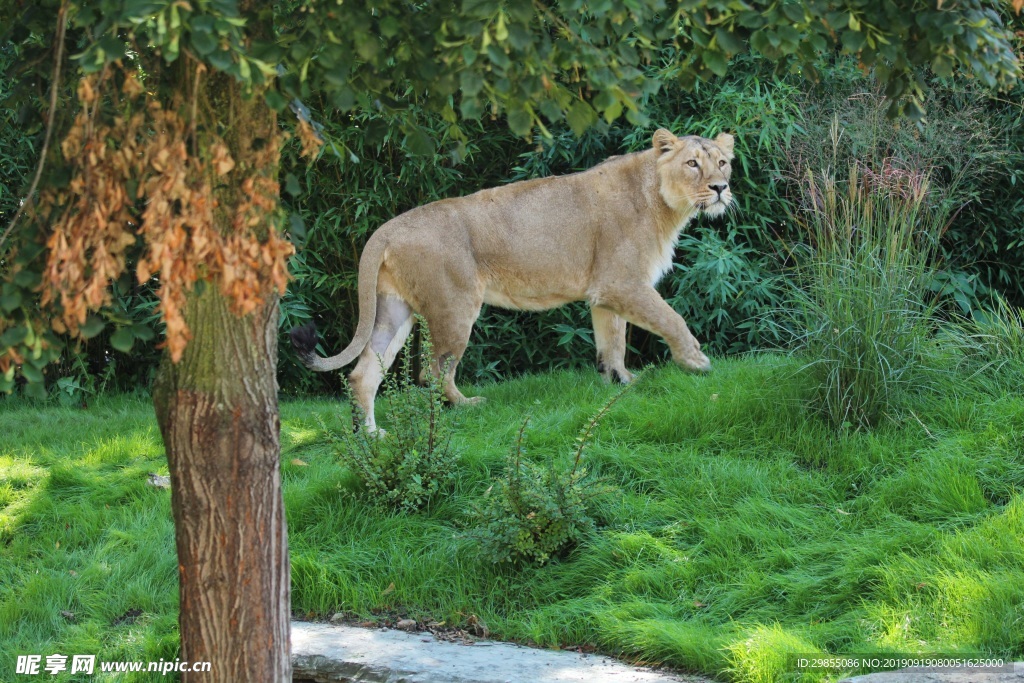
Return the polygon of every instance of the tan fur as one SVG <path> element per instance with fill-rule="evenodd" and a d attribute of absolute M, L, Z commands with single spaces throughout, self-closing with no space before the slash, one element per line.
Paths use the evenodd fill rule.
<path fill-rule="evenodd" d="M 454 383 L 455 372 L 483 303 L 524 310 L 541 310 L 584 299 L 591 305 L 599 367 L 606 378 L 627 382 L 633 377 L 624 365 L 626 320 L 661 336 L 668 343 L 676 364 L 693 371 L 709 371 L 710 363 L 684 321 L 653 288 L 670 267 L 677 236 L 691 218 L 700 212 L 719 217 L 733 201 L 728 185 L 734 138 L 724 133 L 713 140 L 692 136 L 679 138 L 663 128 L 654 134 L 651 149 L 610 159 L 583 173 L 520 182 L 418 207 L 391 220 L 372 235 L 361 257 L 359 271 L 359 322 L 352 343 L 338 355 L 328 359 L 306 356 L 307 365 L 317 370 L 337 369 L 360 357 L 350 377 L 355 396 L 366 415 L 366 428 L 376 429 L 372 404 L 381 379 L 410 331 L 413 312 L 423 314 L 432 335 L 435 354 L 434 373 L 444 368 L 446 397 L 454 403 L 477 402 L 462 395 Z"/>

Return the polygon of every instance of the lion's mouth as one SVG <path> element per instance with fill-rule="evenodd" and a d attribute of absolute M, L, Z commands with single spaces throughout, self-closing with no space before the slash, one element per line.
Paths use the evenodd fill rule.
<path fill-rule="evenodd" d="M 720 216 L 725 213 L 728 207 L 729 203 L 725 198 L 719 196 L 712 199 L 702 200 L 697 203 L 697 207 L 699 211 L 710 216 L 715 217 Z"/>

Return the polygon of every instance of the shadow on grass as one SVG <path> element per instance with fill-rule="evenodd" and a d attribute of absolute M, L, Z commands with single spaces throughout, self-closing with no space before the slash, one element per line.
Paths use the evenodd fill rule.
<path fill-rule="evenodd" d="M 166 472 L 166 464 L 149 406 L 137 402 L 109 400 L 88 411 L 60 408 L 6 409 L 0 416 L 5 428 L 15 424 L 0 440 L 0 556 L 0 660 L 13 662 L 17 654 L 98 654 L 104 659 L 144 660 L 174 657 L 177 650 L 177 583 L 173 525 L 170 514 L 169 491 L 146 485 L 149 472 Z M 71 680 L 66 673 L 53 680 Z"/>

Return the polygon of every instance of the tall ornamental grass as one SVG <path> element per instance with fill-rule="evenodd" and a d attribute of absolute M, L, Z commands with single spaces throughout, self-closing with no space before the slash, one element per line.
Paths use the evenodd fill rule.
<path fill-rule="evenodd" d="M 947 212 L 933 199 L 926 174 L 916 169 L 903 169 L 890 160 L 874 168 L 852 163 L 845 181 L 830 172 L 808 173 L 804 180 L 804 206 L 796 217 L 807 241 L 799 255 L 791 316 L 799 347 L 811 361 L 802 369 L 814 378 L 813 407 L 838 427 L 868 428 L 893 411 L 901 394 L 912 389 L 922 378 L 921 367 L 932 335 L 937 302 L 929 287 L 934 279 L 939 240 L 947 224 Z"/>

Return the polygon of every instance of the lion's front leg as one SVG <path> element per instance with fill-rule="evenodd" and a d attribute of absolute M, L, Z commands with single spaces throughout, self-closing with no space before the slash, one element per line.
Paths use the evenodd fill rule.
<path fill-rule="evenodd" d="M 626 336 L 626 321 L 611 310 L 602 306 L 593 306 L 591 309 L 597 358 L 598 370 L 602 375 L 606 382 L 617 381 L 624 384 L 631 382 L 634 376 L 625 368 Z"/>
<path fill-rule="evenodd" d="M 629 288 L 623 287 L 600 294 L 593 303 L 597 306 L 607 307 L 628 321 L 662 337 L 669 346 L 675 362 L 685 369 L 695 372 L 708 372 L 711 368 L 710 360 L 701 352 L 699 343 L 689 330 L 683 318 L 664 301 L 654 288 L 648 285 Z"/>

